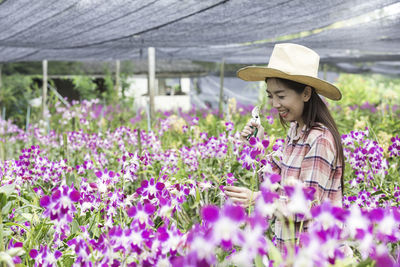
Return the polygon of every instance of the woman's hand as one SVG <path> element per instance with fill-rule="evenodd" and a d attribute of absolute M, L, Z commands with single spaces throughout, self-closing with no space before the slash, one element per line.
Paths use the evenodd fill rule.
<path fill-rule="evenodd" d="M 247 137 L 252 134 L 253 134 L 256 128 L 258 129 L 257 137 L 261 140 L 264 138 L 264 130 L 263 126 L 260 125 L 262 124 L 257 124 L 257 123 L 250 120 L 243 129 L 240 134 L 240 136 L 241 140 L 247 143 L 248 143 Z M 251 128 L 252 127 L 254 128 Z"/>
<path fill-rule="evenodd" d="M 249 189 L 245 187 L 227 186 L 225 186 L 224 189 L 225 194 L 236 204 L 237 204 L 245 208 L 255 203 L 255 200 L 257 197 L 261 192 L 254 192 Z"/>

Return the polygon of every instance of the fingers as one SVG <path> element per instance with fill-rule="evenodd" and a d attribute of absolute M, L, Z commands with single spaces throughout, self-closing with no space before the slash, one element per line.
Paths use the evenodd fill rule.
<path fill-rule="evenodd" d="M 264 129 L 261 124 L 258 123 L 252 120 L 250 120 L 243 129 L 240 134 L 242 139 L 244 139 L 250 135 L 252 135 L 257 127 L 258 131 L 257 137 L 261 138 L 259 139 L 263 138 L 264 130 Z"/>
<path fill-rule="evenodd" d="M 250 126 L 246 125 L 243 129 L 242 131 L 242 135 L 246 135 L 246 136 L 252 133 L 253 133 L 254 129 L 255 128 L 251 129 Z"/>
<path fill-rule="evenodd" d="M 247 188 L 231 186 L 225 186 L 224 189 L 225 194 L 236 204 L 241 206 L 241 207 L 245 208 L 249 206 L 250 200 L 246 190 L 248 190 Z"/>
<path fill-rule="evenodd" d="M 225 194 L 231 198 L 247 199 L 247 198 L 246 194 L 242 193 L 238 193 L 227 191 L 225 191 Z"/>
<path fill-rule="evenodd" d="M 254 127 L 258 127 L 257 128 L 261 125 L 257 123 L 258 122 L 250 121 L 250 125 Z"/>
<path fill-rule="evenodd" d="M 244 192 L 243 191 L 243 188 L 242 187 L 232 186 L 224 186 L 224 190 L 227 191 L 235 192 L 240 193 Z"/>

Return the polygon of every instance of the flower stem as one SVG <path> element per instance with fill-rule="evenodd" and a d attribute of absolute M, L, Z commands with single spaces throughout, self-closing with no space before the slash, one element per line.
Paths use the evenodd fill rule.
<path fill-rule="evenodd" d="M 3 225 L 2 218 L 1 209 L 0 212 L 0 251 L 4 251 L 5 249 L 4 250 L 3 235 Z"/>

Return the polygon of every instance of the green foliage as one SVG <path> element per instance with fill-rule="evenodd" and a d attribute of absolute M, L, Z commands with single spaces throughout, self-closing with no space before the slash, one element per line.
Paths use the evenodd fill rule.
<path fill-rule="evenodd" d="M 374 104 L 378 104 L 390 100 L 394 100 L 391 96 L 395 96 L 399 97 L 400 93 L 400 79 L 396 79 L 390 78 L 380 75 L 363 75 L 345 74 L 341 74 L 336 84 L 341 91 L 343 96 L 339 103 L 342 106 L 348 106 L 356 104 L 361 104 L 368 101 L 370 103 Z"/>
<path fill-rule="evenodd" d="M 80 94 L 82 100 L 86 99 L 87 100 L 93 99 L 97 97 L 96 86 L 96 84 L 94 83 L 92 78 L 88 76 L 84 76 L 80 75 L 81 76 L 73 76 L 72 79 L 74 86 L 76 87 Z"/>
<path fill-rule="evenodd" d="M 112 76 L 110 73 L 106 73 L 108 74 L 104 77 L 104 85 L 106 89 L 102 94 L 102 98 L 105 99 L 106 103 L 116 103 L 116 102 L 118 99 L 118 92 L 114 85 L 114 81 Z"/>
<path fill-rule="evenodd" d="M 25 120 L 26 113 L 29 100 L 35 97 L 38 97 L 37 92 L 32 85 L 33 76 L 15 75 L 9 76 L 2 76 L 2 85 L 0 88 L 0 98 L 1 108 L 6 107 L 6 118 L 12 118 L 14 122 L 18 124 L 22 124 Z"/>

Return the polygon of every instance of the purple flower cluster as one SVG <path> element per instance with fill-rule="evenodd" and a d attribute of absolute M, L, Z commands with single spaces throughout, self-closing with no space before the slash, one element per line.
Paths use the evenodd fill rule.
<path fill-rule="evenodd" d="M 54 161 L 50 161 L 47 157 L 41 156 L 42 152 L 39 146 L 32 146 L 29 148 L 22 150 L 18 160 L 5 161 L 2 165 L 2 172 L 0 172 L 0 177 L 3 184 L 11 183 L 15 185 L 18 191 L 23 187 L 30 186 L 37 183 L 44 183 L 55 184 L 59 183 L 66 174 L 72 171 L 72 168 L 68 166 L 66 160 Z"/>
<path fill-rule="evenodd" d="M 137 152 L 133 154 L 134 153 L 130 153 L 126 152 L 122 157 L 122 158 L 117 160 L 121 163 L 121 170 L 122 178 L 127 181 L 132 182 L 138 179 L 137 172 L 139 171 L 139 167 L 141 163 L 141 158 L 139 157 Z M 146 159 L 143 156 L 142 159 Z"/>
<path fill-rule="evenodd" d="M 261 159 L 258 155 L 264 155 L 269 145 L 269 140 L 261 140 L 260 141 L 258 137 L 252 137 L 249 139 L 249 143 L 250 147 L 243 143 L 243 148 L 240 153 L 240 155 L 238 159 L 238 161 L 242 163 L 242 167 L 248 170 L 252 169 L 255 170 L 256 168 L 256 163 L 261 161 Z"/>
<path fill-rule="evenodd" d="M 35 267 L 39 266 L 43 266 L 48 267 L 57 266 L 57 263 L 58 259 L 62 256 L 62 254 L 59 250 L 55 250 L 53 253 L 47 245 L 41 245 L 39 251 L 35 249 L 31 249 L 29 253 L 30 257 L 35 260 L 35 264 L 34 265 Z"/>
<path fill-rule="evenodd" d="M 285 265 L 298 264 L 302 266 L 328 266 L 353 255 L 349 245 L 359 252 L 363 260 L 370 258 L 376 261 L 377 266 L 396 266 L 398 259 L 393 257 L 387 247 L 388 243 L 395 243 L 400 241 L 400 209 L 394 207 L 363 209 L 356 205 L 350 205 L 348 209 L 334 206 L 329 202 L 325 202 L 320 205 L 296 205 L 300 202 L 312 199 L 313 193 L 299 183 L 286 189 L 288 199 L 283 199 L 273 190 L 279 185 L 280 177 L 276 175 L 270 175 L 268 179 L 261 184 L 261 196 L 256 199 L 255 210 L 248 216 L 241 207 L 227 203 L 221 208 L 212 205 L 204 206 L 201 212 L 203 223 L 194 227 L 188 234 L 183 255 L 171 259 L 171 263 L 175 266 L 207 266 L 219 263 L 243 266 L 253 265 L 256 257 L 262 258 L 264 263 L 272 265 L 268 258 L 275 249 L 273 243 L 265 233 L 269 226 L 266 219 L 286 213 L 286 218 L 290 218 L 289 209 L 293 214 L 304 213 L 311 221 L 306 232 L 301 233 L 296 242 L 289 242 L 285 245 L 287 253 L 282 254 Z M 222 262 L 218 261 L 216 251 L 225 251 L 228 255 Z M 303 209 L 291 209 L 290 207 L 308 206 L 308 210 Z"/>
<path fill-rule="evenodd" d="M 234 184 L 237 180 L 232 173 L 228 173 L 226 176 L 226 184 L 229 185 L 233 186 Z"/>
<path fill-rule="evenodd" d="M 274 122 L 274 117 L 270 115 L 266 117 L 266 118 L 268 122 L 268 123 L 272 125 Z"/>
<path fill-rule="evenodd" d="M 232 132 L 234 129 L 234 123 L 232 122 L 225 122 L 226 131 L 228 132 Z"/>
<path fill-rule="evenodd" d="M 398 259 L 393 253 L 400 238 L 399 223 L 400 188 L 384 190 L 377 186 L 370 191 L 362 190 L 354 196 L 344 196 L 344 208 L 332 206 L 329 202 L 313 206 L 313 189 L 302 187 L 301 183 L 294 182 L 284 186 L 280 184 L 280 176 L 266 174 L 260 188 L 261 193 L 248 213 L 228 201 L 220 208 L 215 203 L 224 203 L 219 186 L 225 182 L 230 185 L 243 182 L 240 173 L 245 171 L 230 163 L 236 159 L 247 170 L 255 170 L 259 167 L 271 168 L 271 156 L 281 157 L 285 140 L 277 139 L 271 148 L 269 140 L 262 140 L 252 137 L 248 146 L 239 141 L 239 133 L 234 133 L 234 123 L 226 122 L 221 134 L 214 136 L 206 132 L 199 133 L 199 120 L 194 113 L 190 115 L 181 113 L 176 124 L 170 118 L 162 121 L 159 132 L 140 131 L 141 152 L 138 148 L 138 131 L 122 126 L 113 130 L 105 128 L 107 114 L 112 117 L 116 109 L 99 105 L 97 101 L 83 102 L 81 107 L 75 103 L 66 109 L 58 107 L 62 125 L 72 123 L 72 117 L 80 130 L 67 132 L 67 151 L 63 151 L 63 136 L 51 130 L 47 135 L 42 129 L 32 128 L 27 133 L 5 121 L 0 121 L 0 131 L 5 141 L 10 142 L 35 140 L 37 145 L 23 150 L 18 160 L 0 162 L 0 184 L 15 184 L 18 197 L 24 198 L 24 191 L 32 188 L 40 198 L 40 204 L 44 209 L 42 216 L 50 218 L 55 230 L 50 234 L 52 239 L 48 246 L 42 246 L 48 239 L 37 240 L 29 254 L 37 266 L 55 266 L 62 257 L 74 257 L 74 266 L 194 266 L 223 265 L 250 266 L 260 259 L 266 266 L 279 265 L 328 266 L 348 256 L 348 244 L 362 260 L 370 258 L 376 261 L 378 266 L 394 266 Z M 350 185 L 356 187 L 370 185 L 382 180 L 387 171 L 392 172 L 378 143 L 368 138 L 368 131 L 355 131 L 342 136 L 346 159 L 353 171 Z M 267 219 L 283 217 L 290 219 L 301 217 L 311 220 L 308 231 L 286 246 L 282 263 L 272 256 L 276 250 Z M 5 219 L 14 223 L 10 228 L 16 240 L 20 240 L 34 230 L 16 205 Z M 179 130 L 176 125 L 183 127 L 186 146 L 167 150 L 162 149 L 160 139 L 169 137 L 166 131 Z M 389 148 L 391 158 L 400 155 L 400 138 L 395 136 Z M 9 251 L 24 250 L 21 242 L 11 241 L 8 246 Z M 202 222 L 197 224 L 193 214 L 201 214 Z M 57 161 L 48 160 L 52 158 L 59 159 L 60 152 L 68 158 Z M 252 108 L 242 107 L 246 115 Z M 72 180 L 80 189 L 69 186 Z M 17 256 L 12 260 L 17 263 L 22 259 Z M 273 117 L 267 117 L 269 123 L 273 123 Z M 187 123 L 181 126 L 182 119 Z"/>
<path fill-rule="evenodd" d="M 68 241 L 67 243 L 75 252 L 77 256 L 75 260 L 74 266 L 119 266 L 123 265 L 130 266 L 169 266 L 169 262 L 168 258 L 176 254 L 182 242 L 182 235 L 180 231 L 172 225 L 169 229 L 165 227 L 160 227 L 156 230 L 149 228 L 142 228 L 134 223 L 129 227 L 114 226 L 108 232 L 103 234 L 96 240 L 89 237 L 87 232 L 83 228 L 83 234 Z"/>
<path fill-rule="evenodd" d="M 350 106 L 350 109 L 353 110 L 359 109 L 363 110 L 367 110 L 372 113 L 376 113 L 377 109 L 375 105 L 376 104 L 372 104 L 367 101 L 368 102 L 365 102 L 361 105 L 353 104 L 355 105 Z"/>
<path fill-rule="evenodd" d="M 364 181 L 368 183 L 369 180 L 374 180 L 375 175 L 385 176 L 387 172 L 388 166 L 387 160 L 383 157 L 383 148 L 375 141 L 371 140 L 367 138 L 369 133 L 368 128 L 366 128 L 366 131 L 352 131 L 348 134 L 342 135 L 342 141 L 344 145 L 344 153 L 346 160 L 350 165 L 355 172 L 355 180 L 350 182 L 354 184 Z"/>
<path fill-rule="evenodd" d="M 74 117 L 80 122 L 81 126 L 88 126 L 90 122 L 95 122 L 99 124 L 101 118 L 111 121 L 115 115 L 122 111 L 119 105 L 114 106 L 108 105 L 110 106 L 101 105 L 99 99 L 94 99 L 90 100 L 84 100 L 80 102 L 73 100 L 71 104 L 67 102 L 67 106 L 61 106 L 59 101 L 55 106 L 56 110 L 56 114 L 61 115 L 60 124 L 64 125 L 68 124 Z"/>
<path fill-rule="evenodd" d="M 381 194 L 376 194 L 376 192 L 373 196 L 372 193 L 365 190 L 360 190 L 357 195 L 349 196 L 344 196 L 343 199 L 343 205 L 347 208 L 348 208 L 352 205 L 356 205 L 361 208 L 363 208 L 367 210 L 370 210 L 378 207 L 381 206 L 381 201 L 385 195 L 383 193 Z"/>
<path fill-rule="evenodd" d="M 219 248 L 231 254 L 226 261 L 230 263 L 241 266 L 247 266 L 258 255 L 266 255 L 267 249 L 267 240 L 263 234 L 267 227 L 266 221 L 261 217 L 254 216 L 249 218 L 242 207 L 227 203 L 221 209 L 215 206 L 211 205 L 203 207 L 201 213 L 203 220 L 203 224 L 195 226 L 188 235 L 185 244 L 185 255 L 170 259 L 173 266 L 208 266 L 218 263 L 216 252 Z M 236 251 L 238 247 L 242 247 L 240 251 Z"/>
<path fill-rule="evenodd" d="M 182 209 L 181 205 L 186 201 L 189 195 L 194 195 L 193 189 L 194 185 L 192 184 L 186 184 L 174 182 L 169 181 L 169 176 L 165 175 L 161 175 L 157 181 L 153 178 L 146 180 L 142 181 L 141 185 L 136 191 L 136 197 L 138 204 L 143 203 L 146 205 L 151 204 L 156 208 L 156 212 L 157 216 L 163 219 L 164 223 L 169 222 L 170 218 L 176 211 L 180 211 Z"/>
<path fill-rule="evenodd" d="M 72 221 L 74 217 L 75 212 L 77 211 L 74 202 L 78 202 L 80 198 L 80 194 L 73 186 L 69 187 L 65 185 L 53 189 L 51 196 L 45 195 L 40 200 L 40 205 L 46 209 L 43 213 L 43 217 L 47 217 L 56 222 L 54 226 L 56 233 L 60 235 L 59 238 L 62 239 L 66 238 L 70 231 L 70 227 L 69 225 Z"/>
<path fill-rule="evenodd" d="M 17 125 L 13 124 L 11 120 L 6 121 L 1 118 L 0 119 L 0 142 L 6 143 L 9 144 L 13 144 L 17 142 L 18 141 L 22 141 L 23 143 L 27 143 L 29 139 L 29 135 L 23 130 L 18 127 Z"/>
<path fill-rule="evenodd" d="M 388 150 L 390 153 L 390 157 L 399 157 L 400 155 L 400 138 L 397 134 L 396 137 L 392 137 L 391 140 L 392 144 L 389 146 Z"/>
<path fill-rule="evenodd" d="M 23 250 L 23 243 L 21 242 L 17 242 L 15 241 L 11 238 L 8 244 L 6 253 L 8 254 L 11 259 L 12 257 L 12 263 L 17 264 L 21 264 L 22 262 L 21 258 L 19 257 L 24 253 Z M 2 261 L 8 262 L 7 261 L 5 255 L 3 253 Z M 11 262 L 8 264 L 11 265 Z"/>

